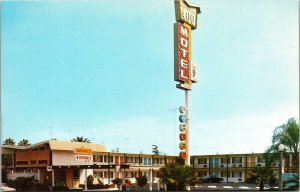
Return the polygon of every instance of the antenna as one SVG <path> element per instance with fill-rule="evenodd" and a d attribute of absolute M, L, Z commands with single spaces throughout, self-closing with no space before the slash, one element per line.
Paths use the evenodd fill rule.
<path fill-rule="evenodd" d="M 52 127 L 48 127 L 49 129 L 49 135 L 50 139 L 49 137 L 50 141 L 52 138 Z"/>
<path fill-rule="evenodd" d="M 94 143 L 95 136 L 94 138 L 95 132 L 91 132 L 91 136 L 92 134 L 91 139 L 92 143 Z"/>

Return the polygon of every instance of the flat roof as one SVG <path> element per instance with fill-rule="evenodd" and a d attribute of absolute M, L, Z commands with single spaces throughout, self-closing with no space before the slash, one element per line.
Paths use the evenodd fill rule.
<path fill-rule="evenodd" d="M 33 148 L 47 144 L 49 144 L 50 150 L 54 150 L 73 151 L 75 147 L 76 148 L 86 148 L 90 149 L 94 152 L 106 152 L 106 148 L 104 144 L 97 144 L 81 142 L 62 141 L 54 140 L 48 140 L 34 144 L 26 146 L 7 145 L 2 145 L 2 148 L 13 149 L 17 149 L 24 150 Z"/>

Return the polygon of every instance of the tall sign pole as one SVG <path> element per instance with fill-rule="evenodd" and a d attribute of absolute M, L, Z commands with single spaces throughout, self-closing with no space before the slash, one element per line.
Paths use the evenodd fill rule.
<path fill-rule="evenodd" d="M 179 137 L 181 142 L 180 141 L 179 147 L 181 151 L 179 155 L 181 158 L 185 160 L 185 165 L 190 165 L 189 137 L 190 129 L 189 96 L 189 92 L 192 88 L 192 83 L 195 83 L 197 81 L 196 64 L 192 63 L 191 40 L 191 30 L 197 29 L 197 17 L 199 13 L 201 13 L 199 5 L 192 3 L 187 0 L 175 0 L 175 9 L 176 21 L 177 21 L 174 25 L 174 80 L 180 83 L 176 85 L 176 87 L 185 91 L 185 106 L 181 106 L 179 110 L 181 114 L 179 120 L 181 123 L 179 127 L 181 132 Z"/>

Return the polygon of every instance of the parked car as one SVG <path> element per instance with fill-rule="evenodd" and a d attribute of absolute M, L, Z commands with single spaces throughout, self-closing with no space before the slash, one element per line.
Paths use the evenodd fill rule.
<path fill-rule="evenodd" d="M 2 183 L 1 187 L 1 191 L 16 191 L 16 189 L 14 188 L 8 187 L 6 183 Z"/>
<path fill-rule="evenodd" d="M 223 181 L 223 178 L 216 177 L 215 175 L 213 175 L 206 177 L 202 178 L 202 182 L 205 183 L 219 183 Z"/>

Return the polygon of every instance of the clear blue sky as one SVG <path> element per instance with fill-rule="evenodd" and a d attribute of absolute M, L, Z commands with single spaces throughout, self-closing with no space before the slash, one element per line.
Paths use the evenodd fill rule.
<path fill-rule="evenodd" d="M 1 58 L 3 138 L 11 137 L 18 141 L 24 138 L 34 143 L 49 139 L 49 127 L 52 127 L 52 137 L 61 140 L 69 140 L 77 136 L 84 136 L 97 143 L 105 143 L 109 150 L 119 147 L 121 152 L 151 153 L 152 144 L 156 144 L 163 153 L 178 154 L 178 123 L 178 114 L 176 110 L 176 126 L 174 139 L 174 113 L 170 110 L 184 104 L 184 91 L 175 88 L 176 82 L 173 81 L 173 24 L 175 20 L 174 0 L 127 0 L 123 1 L 101 0 L 94 1 L 3 1 L 1 9 Z M 199 82 L 194 84 L 191 94 L 191 154 L 238 153 L 263 152 L 271 143 L 271 135 L 275 127 L 285 123 L 290 117 L 299 117 L 299 77 L 298 0 L 194 0 L 202 9 L 198 22 L 198 28 L 192 32 L 192 59 L 198 63 Z"/>

